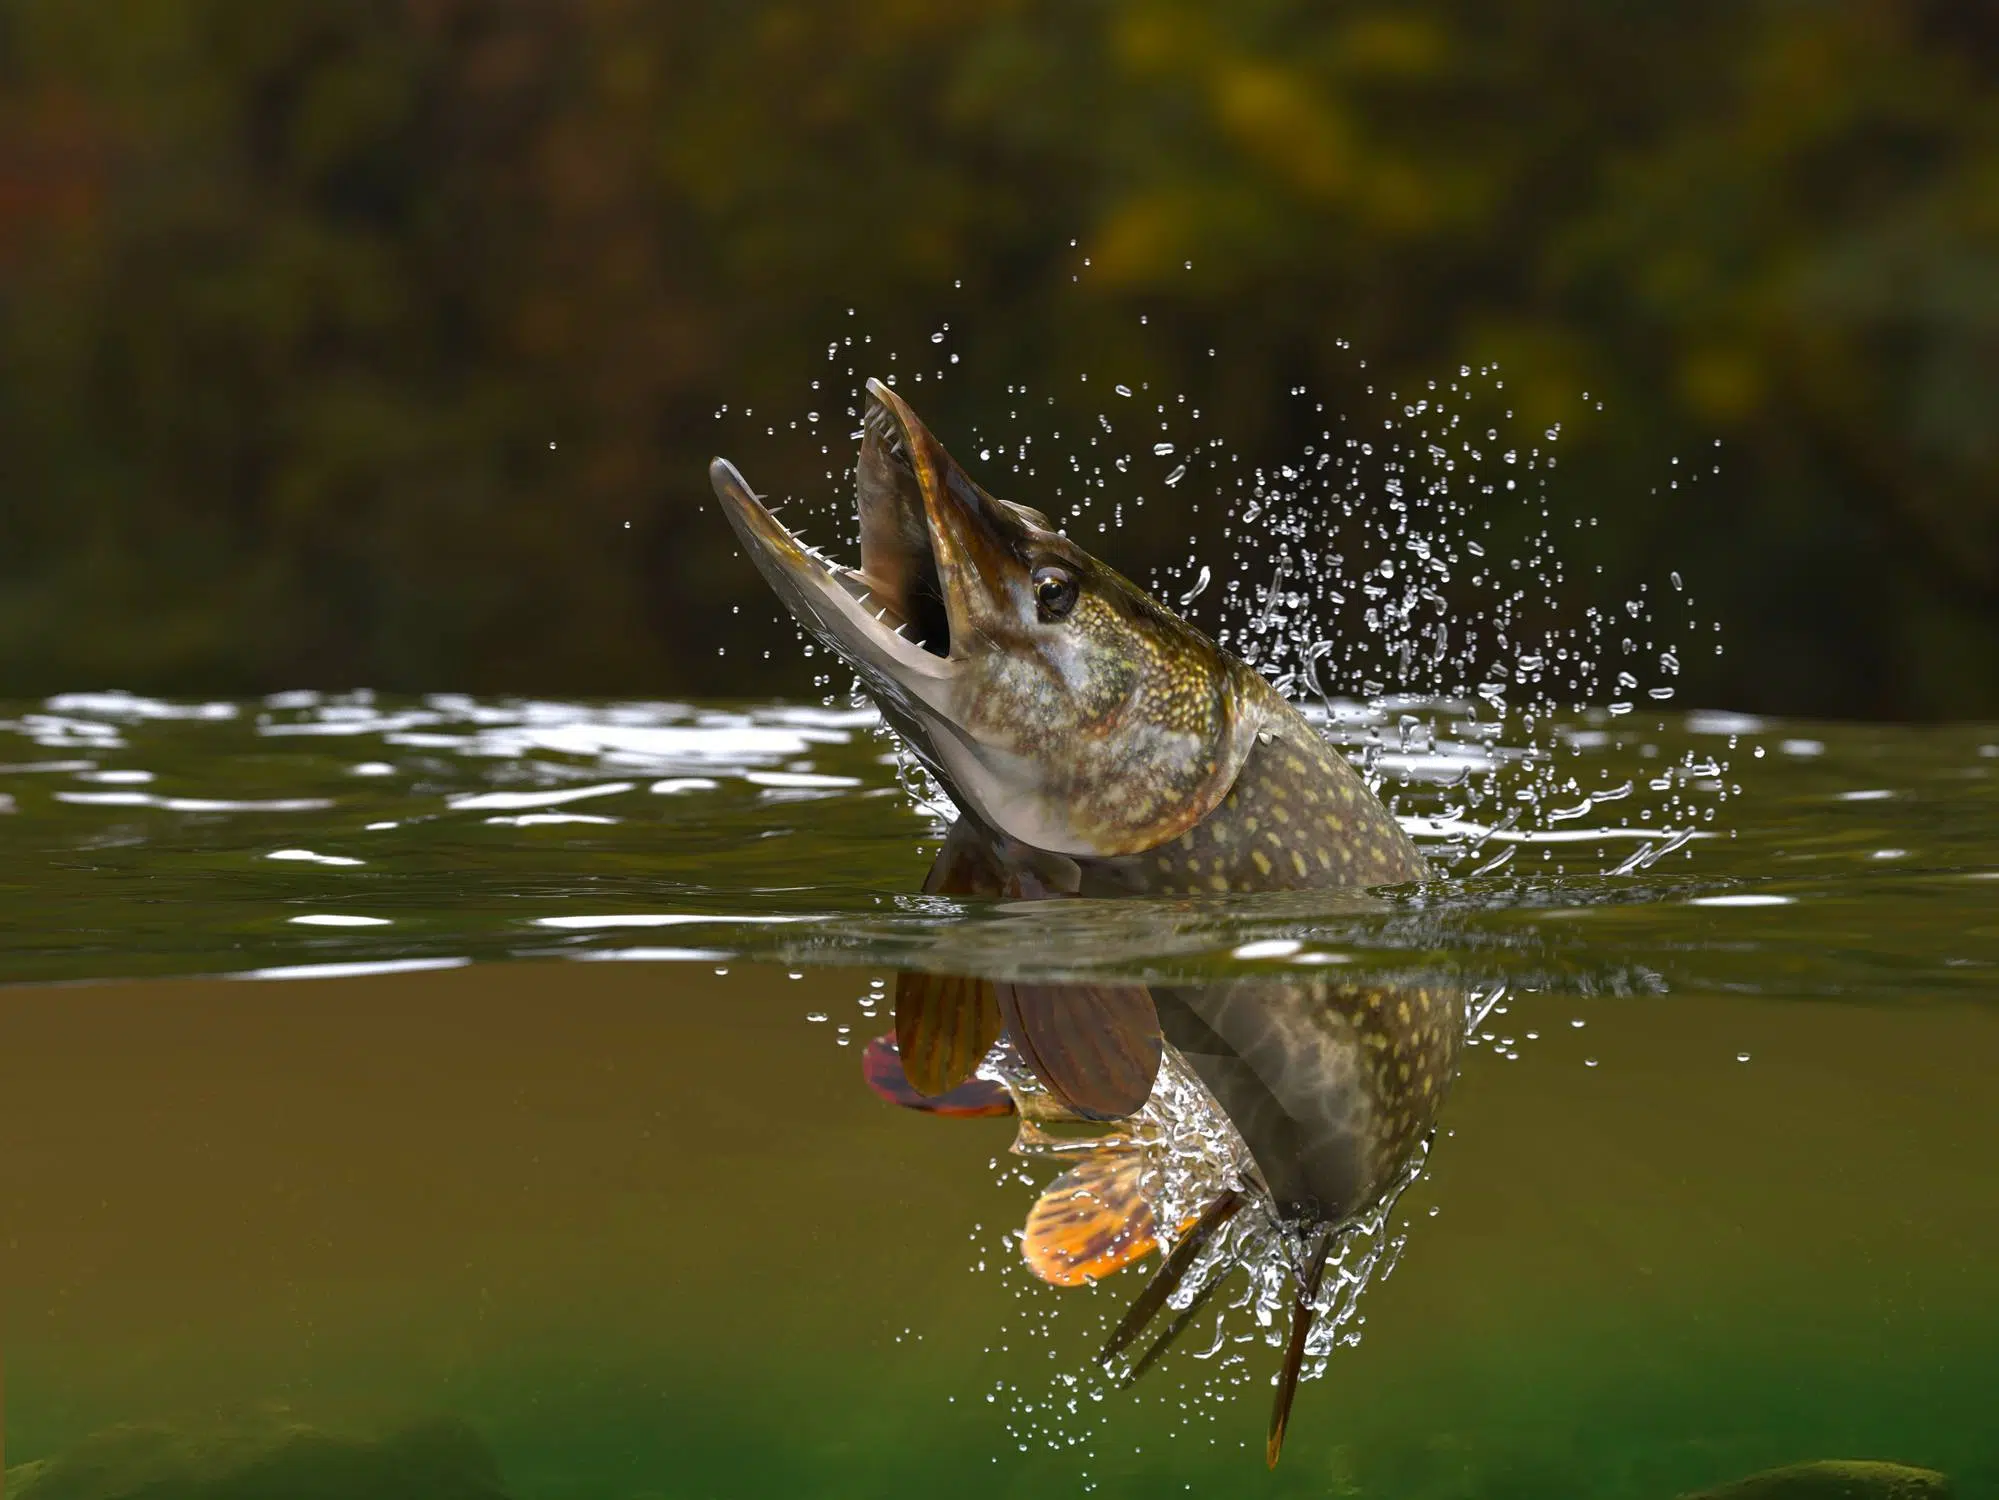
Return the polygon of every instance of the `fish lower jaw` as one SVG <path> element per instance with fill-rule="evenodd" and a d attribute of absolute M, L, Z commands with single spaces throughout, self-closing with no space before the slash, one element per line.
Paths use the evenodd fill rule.
<path fill-rule="evenodd" d="M 887 589 L 862 571 L 830 563 L 815 554 L 815 558 L 827 567 L 830 574 L 880 626 L 931 655 L 948 660 L 948 651 L 918 635 L 895 603 L 887 597 Z"/>

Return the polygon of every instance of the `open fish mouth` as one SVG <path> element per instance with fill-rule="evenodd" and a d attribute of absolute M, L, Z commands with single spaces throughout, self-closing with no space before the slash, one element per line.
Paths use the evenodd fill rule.
<path fill-rule="evenodd" d="M 861 671 L 874 687 L 931 699 L 925 686 L 942 683 L 953 669 L 951 617 L 925 502 L 924 466 L 942 451 L 905 405 L 882 384 L 870 380 L 855 477 L 861 556 L 858 568 L 835 561 L 786 527 L 726 459 L 717 458 L 710 466 L 710 480 L 731 523 L 755 565 L 802 624 Z"/>

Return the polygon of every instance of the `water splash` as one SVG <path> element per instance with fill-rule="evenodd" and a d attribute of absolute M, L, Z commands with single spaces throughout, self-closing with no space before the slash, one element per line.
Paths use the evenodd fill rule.
<path fill-rule="evenodd" d="M 1689 747 L 1635 779 L 1591 755 L 1613 744 L 1655 758 L 1683 664 L 1693 650 L 1720 649 L 1676 571 L 1666 587 L 1606 598 L 1564 534 L 1554 501 L 1561 423 L 1534 430 L 1515 416 L 1498 366 L 1460 366 L 1405 392 L 1368 385 L 1365 359 L 1340 342 L 1352 359 L 1357 409 L 1332 412 L 1302 384 L 1281 393 L 1294 429 L 1317 431 L 1290 462 L 1253 467 L 1190 398 L 1113 370 L 1081 370 L 1063 395 L 1003 380 L 961 448 L 998 490 L 1049 511 L 1068 532 L 1117 560 L 1117 533 L 1146 524 L 1146 496 L 1189 485 L 1195 527 L 1183 562 L 1146 580 L 1294 700 L 1339 744 L 1446 873 L 1461 877 L 1638 873 L 1674 856 L 1687 863 L 1733 792 L 1728 745 Z M 831 388 L 852 390 L 848 425 L 859 428 L 861 382 L 877 367 L 921 405 L 921 387 L 978 377 L 950 348 L 948 321 L 917 351 L 894 350 L 863 332 L 845 332 L 826 346 L 833 375 L 811 381 L 815 406 Z M 816 529 L 852 533 L 851 444 L 821 443 L 829 492 L 803 504 Z M 912 798 L 941 822 L 952 814 L 942 790 L 905 754 L 900 774 Z M 830 670 L 815 679 L 829 698 L 850 679 Z M 1585 533 L 1595 520 L 1576 515 L 1568 530 Z M 1674 459 L 1674 488 L 1691 474 Z"/>

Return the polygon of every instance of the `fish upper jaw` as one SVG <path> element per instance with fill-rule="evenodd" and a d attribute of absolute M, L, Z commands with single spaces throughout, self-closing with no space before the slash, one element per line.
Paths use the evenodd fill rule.
<path fill-rule="evenodd" d="M 717 458 L 709 466 L 711 485 L 743 547 L 778 596 L 807 629 L 856 668 L 872 689 L 898 700 L 911 699 L 935 709 L 944 705 L 957 665 L 910 638 L 898 601 L 876 598 L 876 582 L 862 571 L 835 563 L 797 537 L 752 491 L 738 470 L 725 459 Z"/>
<path fill-rule="evenodd" d="M 893 439 L 892 452 L 905 464 L 914 484 L 927 567 L 925 581 L 941 606 L 948 656 L 961 661 L 979 650 L 1015 650 L 1020 618 L 1033 612 L 1027 601 L 1030 569 L 1026 557 L 1033 524 L 1049 531 L 1045 517 L 986 495 L 893 389 L 873 378 L 867 382 L 871 419 L 879 412 Z"/>

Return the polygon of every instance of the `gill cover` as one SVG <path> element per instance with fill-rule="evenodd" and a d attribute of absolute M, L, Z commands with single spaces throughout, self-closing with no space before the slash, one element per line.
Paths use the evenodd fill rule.
<path fill-rule="evenodd" d="M 869 392 L 893 420 L 919 488 L 932 568 L 948 624 L 948 673 L 913 694 L 927 753 L 959 805 L 999 833 L 1033 848 L 1079 857 L 1124 855 L 1157 847 L 1196 825 L 1222 800 L 1247 757 L 1265 715 L 1269 689 L 1255 673 L 1057 531 L 1038 512 L 988 496 L 894 392 L 872 381 Z M 1058 615 L 1047 606 L 1051 581 L 1064 605 Z"/>

